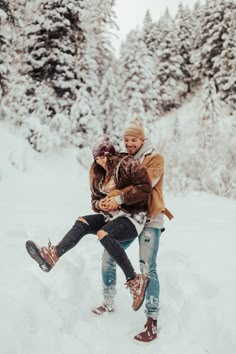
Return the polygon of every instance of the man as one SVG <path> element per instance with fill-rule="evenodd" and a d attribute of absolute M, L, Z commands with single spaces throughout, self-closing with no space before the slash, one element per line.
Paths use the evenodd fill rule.
<path fill-rule="evenodd" d="M 164 222 L 164 213 L 171 219 L 173 217 L 169 211 L 165 208 L 162 192 L 163 185 L 164 165 L 164 161 L 161 155 L 157 153 L 149 142 L 145 140 L 145 135 L 143 126 L 140 120 L 136 118 L 129 123 L 123 132 L 124 143 L 128 154 L 133 155 L 134 159 L 139 160 L 141 164 L 146 167 L 148 174 L 152 184 L 152 193 L 149 200 L 148 219 L 144 229 L 139 236 L 139 258 L 141 273 L 149 275 L 149 285 L 146 292 L 146 298 L 145 311 L 147 319 L 143 330 L 133 338 L 137 341 L 145 343 L 152 341 L 157 337 L 157 320 L 159 309 L 159 292 L 160 292 L 156 261 L 158 252 L 160 235 L 163 230 Z M 103 256 L 102 269 L 104 304 L 97 308 L 93 309 L 93 314 L 100 315 L 106 312 L 113 312 L 115 308 L 114 303 L 114 299 L 116 291 L 116 264 L 105 250 Z M 122 206 L 122 190 L 120 195 L 111 197 L 105 204 L 105 208 L 116 209 Z M 125 249 L 133 242 L 131 241 L 126 241 L 121 244 Z"/>

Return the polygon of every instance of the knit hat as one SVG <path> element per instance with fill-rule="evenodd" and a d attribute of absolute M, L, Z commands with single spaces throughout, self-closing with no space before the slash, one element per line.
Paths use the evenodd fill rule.
<path fill-rule="evenodd" d="M 138 118 L 134 118 L 128 123 L 124 130 L 123 135 L 124 136 L 130 136 L 142 139 L 143 140 L 145 140 L 145 136 L 144 129 L 142 123 L 142 121 Z"/>
<path fill-rule="evenodd" d="M 115 154 L 116 152 L 115 148 L 113 144 L 108 135 L 103 135 L 98 138 L 96 143 L 95 143 L 93 148 L 92 151 L 93 157 L 94 159 L 99 156 L 110 156 Z"/>

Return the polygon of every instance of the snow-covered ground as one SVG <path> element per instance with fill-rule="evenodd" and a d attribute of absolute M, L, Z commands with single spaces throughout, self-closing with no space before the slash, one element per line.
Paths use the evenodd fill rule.
<path fill-rule="evenodd" d="M 64 256 L 50 273 L 43 273 L 26 253 L 25 244 L 26 239 L 32 239 L 42 245 L 46 244 L 49 238 L 55 244 L 72 225 L 77 216 L 90 213 L 90 197 L 88 185 L 88 173 L 76 160 L 77 153 L 74 149 L 42 156 L 35 152 L 19 137 L 0 126 L 0 235 L 1 239 L 0 258 L 1 279 L 0 294 L 0 341 L 2 354 L 97 354 L 143 353 L 176 354 L 199 354 L 203 353 L 218 354 L 234 354 L 236 350 L 236 260 L 235 256 L 236 242 L 236 201 L 201 193 L 179 196 L 166 195 L 166 204 L 176 217 L 170 222 L 166 222 L 166 230 L 162 237 L 159 255 L 159 274 L 161 286 L 161 311 L 159 321 L 160 330 L 159 339 L 144 347 L 133 342 L 132 338 L 142 327 L 145 321 L 142 307 L 138 312 L 132 311 L 130 294 L 123 284 L 125 280 L 122 273 L 118 271 L 118 290 L 116 300 L 117 312 L 96 318 L 92 315 L 90 309 L 102 301 L 101 288 L 101 257 L 103 249 L 94 236 L 88 236 L 82 240 L 80 244 Z M 136 243 L 127 251 L 138 270 L 138 248 Z"/>

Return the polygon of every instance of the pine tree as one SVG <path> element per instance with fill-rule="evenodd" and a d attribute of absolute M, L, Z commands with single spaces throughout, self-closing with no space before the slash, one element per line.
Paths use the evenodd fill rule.
<path fill-rule="evenodd" d="M 168 111 L 180 105 L 187 91 L 187 86 L 184 82 L 184 74 L 182 71 L 183 59 L 180 54 L 180 43 L 177 34 L 175 25 L 170 15 L 168 9 L 165 14 L 159 21 L 159 26 L 161 30 L 161 42 L 158 48 L 157 53 L 157 73 L 156 77 L 160 85 L 160 101 L 163 111 Z"/>
<path fill-rule="evenodd" d="M 232 110 L 236 109 L 236 39 L 236 3 L 229 3 L 230 6 L 225 9 L 223 17 L 223 22 L 224 32 L 222 35 L 223 44 L 222 42 L 222 50 L 219 57 L 218 67 L 218 71 L 214 76 L 216 84 L 219 89 L 221 99 L 229 105 L 232 109 Z"/>
<path fill-rule="evenodd" d="M 93 144 L 93 136 L 102 132 L 102 126 L 103 122 L 99 121 L 99 112 L 101 111 L 99 97 L 100 84 L 105 73 L 113 58 L 111 44 L 109 36 L 109 28 L 116 26 L 113 13 L 114 0 L 101 1 L 97 0 L 85 0 L 83 6 L 83 11 L 81 14 L 82 27 L 85 38 L 85 42 L 81 45 L 77 63 L 79 88 L 77 94 L 76 101 L 73 105 L 71 113 L 71 119 L 73 123 L 72 133 L 74 136 L 73 141 L 77 146 L 82 147 Z"/>
<path fill-rule="evenodd" d="M 153 120 L 156 114 L 158 115 L 155 105 L 156 101 L 155 100 L 159 93 L 155 90 L 153 85 L 154 81 L 154 62 L 152 57 L 148 55 L 148 51 L 143 41 L 142 35 L 138 30 L 133 30 L 128 35 L 126 41 L 121 48 L 119 74 L 122 79 L 121 84 L 121 95 L 123 114 L 126 118 L 130 118 L 134 115 L 138 115 L 147 121 L 147 125 Z"/>
<path fill-rule="evenodd" d="M 24 31 L 25 25 L 31 16 L 32 15 L 31 11 L 37 9 L 33 5 L 35 5 L 35 1 L 32 5 L 28 3 L 24 0 L 15 0 L 11 4 L 11 8 L 13 9 L 15 16 L 14 26 L 8 34 L 10 44 L 7 48 L 7 55 L 5 58 L 5 64 L 9 69 L 7 73 L 8 84 L 7 87 L 7 93 L 3 98 L 1 104 L 1 116 L 3 117 L 17 127 L 22 127 L 24 124 L 24 120 L 26 120 L 29 112 L 30 102 L 31 97 L 28 93 L 32 90 L 34 90 L 33 84 L 25 72 L 24 60 L 25 40 Z M 30 91 L 26 88 L 32 86 Z M 31 8 L 27 11 L 27 6 Z"/>
<path fill-rule="evenodd" d="M 191 58 L 193 47 L 194 40 L 193 33 L 193 22 L 189 8 L 183 8 L 182 4 L 179 4 L 178 11 L 176 17 L 177 34 L 179 39 L 179 53 L 182 58 L 182 63 L 180 67 L 182 72 L 184 76 L 182 81 L 188 86 L 187 92 L 190 93 L 191 91 L 192 74 L 193 66 L 191 62 Z"/>
<path fill-rule="evenodd" d="M 67 99 L 75 99 L 77 86 L 76 57 L 79 45 L 84 41 L 83 32 L 81 28 L 79 7 L 77 0 L 56 0 L 54 1 L 48 0 L 40 5 L 40 16 L 36 15 L 32 23 L 27 27 L 26 34 L 27 38 L 26 43 L 28 54 L 27 60 L 28 68 L 28 73 L 34 80 L 48 82 L 54 90 L 57 97 L 64 97 Z"/>
<path fill-rule="evenodd" d="M 202 72 L 204 77 L 208 77 L 210 79 L 214 78 L 219 70 L 218 66 L 220 54 L 223 48 L 223 39 L 222 37 L 225 31 L 223 23 L 224 13 L 227 5 L 227 1 L 221 0 L 208 0 L 205 5 L 205 9 L 204 14 L 202 25 L 201 51 Z M 216 86 L 217 90 L 219 88 Z"/>
<path fill-rule="evenodd" d="M 90 87 L 92 87 L 93 79 L 90 71 L 86 71 L 84 76 L 85 82 L 81 85 L 77 95 L 77 99 L 71 108 L 72 134 L 72 143 L 80 148 L 87 146 L 92 146 L 94 137 L 102 133 L 101 125 L 98 120 L 96 112 L 97 112 L 99 107 L 97 95 L 91 91 L 90 92 Z"/>
<path fill-rule="evenodd" d="M 153 21 L 149 9 L 145 15 L 144 21 L 143 22 L 142 35 L 144 43 L 147 49 L 148 54 L 152 60 L 153 64 L 152 73 L 153 76 L 152 81 L 152 94 L 153 92 L 152 101 L 152 115 L 154 120 L 159 118 L 163 112 L 163 108 L 161 107 L 160 86 L 160 82 L 157 76 L 159 66 L 158 53 L 159 46 L 160 46 L 162 41 L 162 37 L 160 23 Z M 152 119 L 149 119 L 150 123 Z"/>
<path fill-rule="evenodd" d="M 157 23 L 153 21 L 149 10 L 147 10 L 147 11 L 144 18 L 143 25 L 143 40 L 148 50 L 148 54 L 152 56 L 155 56 L 158 45 L 157 40 L 158 42 L 158 32 Z"/>
<path fill-rule="evenodd" d="M 96 42 L 93 36 L 94 24 L 89 21 L 89 0 L 84 0 L 81 13 L 81 22 L 85 40 L 81 43 L 77 57 L 77 74 L 78 72 L 77 82 L 78 88 L 75 101 L 71 108 L 70 118 L 72 123 L 72 140 L 75 145 L 81 148 L 87 145 L 92 146 L 93 136 L 101 131 L 101 127 L 97 117 L 97 113 L 99 106 L 97 94 L 99 86 L 98 69 L 98 64 L 96 60 Z"/>
<path fill-rule="evenodd" d="M 0 100 L 7 92 L 7 87 L 9 82 L 8 77 L 10 69 L 9 54 L 9 48 L 11 44 L 8 35 L 7 37 L 7 32 L 11 32 L 10 31 L 13 27 L 16 21 L 16 18 L 13 13 L 7 0 L 0 0 Z M 7 28 L 9 29 L 5 31 L 2 29 L 3 25 L 5 29 Z"/>
<path fill-rule="evenodd" d="M 7 62 L 6 64 L 7 48 L 9 44 L 9 43 L 6 38 L 5 39 L 3 35 L 1 35 L 1 31 L 0 34 L 0 98 L 6 94 L 7 90 L 7 78 L 9 70 L 9 67 Z"/>
<path fill-rule="evenodd" d="M 102 126 L 104 134 L 115 136 L 118 138 L 120 131 L 122 128 L 122 117 L 120 117 L 120 109 L 121 103 L 119 98 L 118 87 L 117 83 L 119 79 L 117 74 L 115 70 L 115 63 L 109 67 L 102 80 L 100 88 L 98 92 L 99 104 L 99 111 L 98 116 Z"/>
<path fill-rule="evenodd" d="M 202 34 L 202 28 L 203 16 L 204 8 L 202 4 L 198 1 L 197 1 L 194 6 L 192 13 L 191 20 L 192 18 L 193 38 L 193 47 L 191 52 L 192 74 L 191 73 L 192 79 L 192 85 L 197 86 L 201 84 L 203 76 L 202 77 L 201 66 L 202 68 L 201 60 L 201 56 Z"/>
<path fill-rule="evenodd" d="M 96 73 L 100 82 L 107 70 L 110 66 L 114 58 L 112 43 L 113 31 L 118 29 L 118 26 L 116 22 L 116 16 L 114 10 L 114 0 L 91 0 L 87 2 L 87 6 L 88 10 L 84 14 L 84 18 L 83 20 L 85 25 L 84 30 L 86 33 L 86 37 L 91 47 L 93 43 L 93 50 L 91 51 L 92 59 L 96 61 L 97 67 L 97 71 Z"/>
<path fill-rule="evenodd" d="M 2 22 L 2 17 L 8 20 L 9 22 L 14 23 L 16 19 L 13 13 L 10 5 L 8 0 L 0 0 L 0 9 L 2 13 L 0 15 L 0 27 Z M 3 15 L 4 14 L 6 15 Z"/>
<path fill-rule="evenodd" d="M 199 125 L 199 143 L 201 148 L 209 150 L 213 148 L 216 137 L 218 133 L 218 128 L 221 114 L 220 110 L 219 99 L 216 93 L 215 85 L 213 80 L 206 79 L 203 87 L 202 106 L 200 110 Z"/>
<path fill-rule="evenodd" d="M 73 123 L 70 116 L 72 104 L 76 101 L 80 83 L 78 72 L 79 70 L 77 62 L 80 55 L 81 48 L 85 41 L 81 21 L 84 0 L 46 0 L 40 3 L 38 9 L 33 18 L 28 21 L 25 33 L 25 51 L 24 60 L 26 64 L 21 71 L 24 77 L 28 77 L 22 100 L 25 105 L 27 103 L 26 121 L 22 123 L 25 128 L 27 138 L 36 150 L 41 151 L 46 150 L 53 146 L 61 146 L 71 143 L 71 132 L 73 128 Z"/>
<path fill-rule="evenodd" d="M 215 84 L 213 80 L 206 80 L 203 89 L 203 95 L 201 99 L 202 105 L 199 118 L 199 127 L 198 136 L 199 140 L 198 149 L 198 167 L 199 169 L 198 176 L 202 190 L 216 194 L 228 196 L 235 194 L 235 182 L 233 174 L 231 172 L 235 162 L 235 139 L 231 137 L 230 130 L 222 119 L 222 107 L 219 100 L 219 94 L 216 93 Z"/>

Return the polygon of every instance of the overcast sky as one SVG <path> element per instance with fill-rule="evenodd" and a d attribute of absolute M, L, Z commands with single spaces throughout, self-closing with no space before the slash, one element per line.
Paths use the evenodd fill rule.
<path fill-rule="evenodd" d="M 117 22 L 120 28 L 119 36 L 122 41 L 128 32 L 133 29 L 137 26 L 142 24 L 146 11 L 149 9 L 151 13 L 153 20 L 157 20 L 165 11 L 167 6 L 172 14 L 175 14 L 177 10 L 179 4 L 181 1 L 183 5 L 189 5 L 190 9 L 197 0 L 144 0 L 116 0 L 116 5 L 115 9 L 117 16 Z"/>

